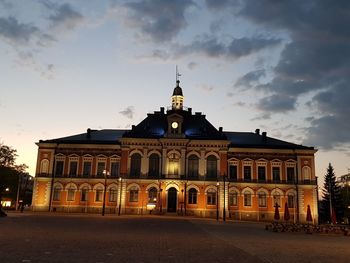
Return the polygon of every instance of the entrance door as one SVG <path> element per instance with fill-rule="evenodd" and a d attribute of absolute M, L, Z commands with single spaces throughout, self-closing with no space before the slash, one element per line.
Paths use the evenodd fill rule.
<path fill-rule="evenodd" d="M 173 187 L 168 190 L 168 204 L 167 211 L 170 212 L 176 212 L 177 204 L 177 192 L 176 188 Z"/>

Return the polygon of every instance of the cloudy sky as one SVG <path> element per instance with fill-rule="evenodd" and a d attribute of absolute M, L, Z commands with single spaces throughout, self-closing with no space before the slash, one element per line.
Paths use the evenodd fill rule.
<path fill-rule="evenodd" d="M 350 0 L 312 0 L 306 1 L 240 0 L 133 0 L 65 1 L 43 0 L 0 0 L 0 141 L 19 150 L 19 161 L 28 164 L 30 173 L 34 174 L 37 148 L 34 143 L 41 139 L 56 138 L 83 132 L 89 127 L 97 129 L 112 128 L 127 128 L 143 119 L 148 113 L 170 104 L 170 97 L 175 84 L 175 65 L 179 66 L 181 84 L 185 97 L 185 105 L 192 107 L 194 111 L 203 111 L 214 126 L 233 131 L 253 131 L 258 127 L 270 136 L 317 148 L 317 176 L 323 176 L 329 161 L 333 164 L 338 176 L 347 173 L 350 163 Z"/>

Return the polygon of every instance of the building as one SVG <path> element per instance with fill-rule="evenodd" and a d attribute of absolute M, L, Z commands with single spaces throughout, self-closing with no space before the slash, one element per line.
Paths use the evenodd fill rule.
<path fill-rule="evenodd" d="M 204 114 L 185 107 L 182 89 L 178 80 L 171 99 L 171 106 L 148 114 L 146 118 L 138 124 L 127 130 L 95 130 L 89 129 L 84 133 L 63 138 L 39 141 L 36 174 L 33 196 L 33 211 L 89 212 L 96 213 L 138 214 L 152 213 L 156 214 L 173 213 L 203 217 L 217 217 L 238 220 L 268 221 L 273 220 L 276 203 L 283 219 L 283 212 L 287 202 L 292 220 L 302 222 L 306 220 L 307 205 L 310 205 L 314 221 L 318 221 L 317 206 L 317 184 L 315 175 L 314 148 L 295 144 L 269 137 L 258 129 L 254 132 L 230 132 L 215 128 L 206 118 Z"/>

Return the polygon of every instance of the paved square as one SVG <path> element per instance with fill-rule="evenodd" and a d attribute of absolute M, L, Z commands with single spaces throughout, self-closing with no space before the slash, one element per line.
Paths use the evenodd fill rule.
<path fill-rule="evenodd" d="M 264 230 L 264 224 L 254 223 L 228 222 L 224 223 L 210 220 L 176 217 L 157 217 L 122 216 L 76 215 L 27 213 L 21 214 L 11 212 L 7 218 L 0 218 L 0 262 L 182 262 L 329 262 L 350 262 L 350 237 L 269 232 Z"/>

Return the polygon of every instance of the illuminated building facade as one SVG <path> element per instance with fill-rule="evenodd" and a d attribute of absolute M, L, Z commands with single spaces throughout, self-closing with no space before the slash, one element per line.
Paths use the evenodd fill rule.
<path fill-rule="evenodd" d="M 287 202 L 292 220 L 303 222 L 306 218 L 307 206 L 310 205 L 315 222 L 318 218 L 317 209 L 317 184 L 315 175 L 314 148 L 291 143 L 269 137 L 258 129 L 254 132 L 230 132 L 215 128 L 202 113 L 183 107 L 184 97 L 178 80 L 171 99 L 172 105 L 166 109 L 149 113 L 143 121 L 127 130 L 89 130 L 85 133 L 57 139 L 41 140 L 37 143 L 38 149 L 37 169 L 33 195 L 33 211 L 54 211 L 100 213 L 131 214 L 162 214 L 169 213 L 238 220 L 268 221 L 273 220 L 275 207 L 277 203 L 282 217 Z"/>

